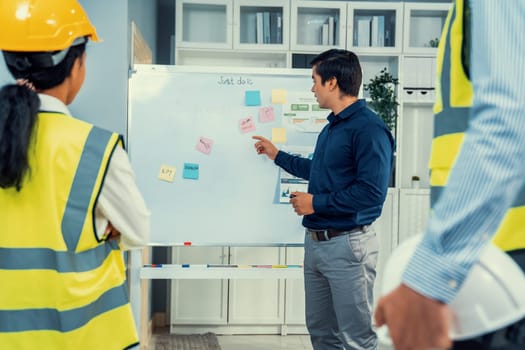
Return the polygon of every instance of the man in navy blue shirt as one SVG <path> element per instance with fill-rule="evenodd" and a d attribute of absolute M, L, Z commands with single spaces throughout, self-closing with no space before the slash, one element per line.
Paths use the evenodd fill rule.
<path fill-rule="evenodd" d="M 372 326 L 373 287 L 376 274 L 375 270 L 378 256 L 378 242 L 375 232 L 370 226 L 380 215 L 385 198 L 391 173 L 395 143 L 389 130 L 378 116 L 366 106 L 366 102 L 357 98 L 362 80 L 362 74 L 359 60 L 355 54 L 347 50 L 332 49 L 318 55 L 311 63 L 313 84 L 311 91 L 315 94 L 320 107 L 331 110 L 327 124 L 319 135 L 312 160 L 298 157 L 279 150 L 267 139 L 261 136 L 254 136 L 256 153 L 265 154 L 279 166 L 291 174 L 309 180 L 308 193 L 294 192 L 290 201 L 296 213 L 303 216 L 302 223 L 306 230 L 304 268 L 306 303 L 306 321 L 314 350 L 377 349 L 377 338 Z"/>

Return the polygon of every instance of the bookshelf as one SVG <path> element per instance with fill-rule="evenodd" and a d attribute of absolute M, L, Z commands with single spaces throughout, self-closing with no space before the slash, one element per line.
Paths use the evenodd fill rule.
<path fill-rule="evenodd" d="M 432 4 L 424 3 L 404 3 L 404 44 L 403 53 L 426 54 L 434 55 L 448 12 L 450 4 L 442 3 L 436 3 Z"/>
<path fill-rule="evenodd" d="M 402 37 L 403 3 L 361 2 L 348 2 L 347 39 L 347 45 L 348 49 L 358 52 L 370 54 L 400 54 L 402 49 Z"/>
<path fill-rule="evenodd" d="M 267 0 L 263 2 L 252 0 L 179 0 L 176 3 L 176 30 L 175 63 L 182 65 L 198 65 L 260 67 L 283 68 L 289 66 L 289 56 L 287 52 L 289 48 L 289 0 Z"/>
<path fill-rule="evenodd" d="M 233 13 L 233 49 L 257 51 L 287 51 L 289 47 L 289 2 L 281 0 L 265 0 L 264 2 L 252 0 L 236 0 Z"/>
<path fill-rule="evenodd" d="M 347 4 L 343 2 L 309 1 L 292 0 L 291 5 L 291 12 L 290 25 L 293 30 L 291 32 L 291 51 L 307 51 L 320 52 L 330 47 L 346 48 L 346 24 Z"/>

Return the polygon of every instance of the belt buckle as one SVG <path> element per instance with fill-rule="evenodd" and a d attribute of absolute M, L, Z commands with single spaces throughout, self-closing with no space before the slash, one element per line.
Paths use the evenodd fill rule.
<path fill-rule="evenodd" d="M 307 229 L 308 233 L 314 241 L 319 241 L 328 240 L 328 234 L 327 230 L 321 230 Z"/>

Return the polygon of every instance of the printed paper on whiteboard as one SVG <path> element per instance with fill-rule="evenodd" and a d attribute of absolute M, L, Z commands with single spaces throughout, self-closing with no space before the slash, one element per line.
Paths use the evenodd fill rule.
<path fill-rule="evenodd" d="M 290 194 L 297 191 L 300 192 L 307 192 L 308 188 L 308 181 L 304 179 L 295 176 L 289 173 L 282 169 L 280 169 L 280 184 L 279 199 L 280 203 L 289 203 L 290 199 Z M 313 153 L 313 148 L 304 146 L 285 146 L 281 147 L 282 152 L 283 151 L 293 155 L 302 157 L 312 159 Z"/>
<path fill-rule="evenodd" d="M 306 132 L 319 133 L 328 122 L 326 118 L 330 114 L 330 110 L 320 108 L 318 103 L 313 93 L 299 92 L 289 92 L 288 97 L 288 102 L 283 107 L 283 122 L 287 128 L 301 132 Z"/>

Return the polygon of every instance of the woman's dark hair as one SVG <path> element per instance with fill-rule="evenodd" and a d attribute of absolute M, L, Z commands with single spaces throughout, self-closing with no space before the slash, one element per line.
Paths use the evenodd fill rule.
<path fill-rule="evenodd" d="M 37 93 L 26 85 L 18 85 L 10 84 L 0 88 L 0 188 L 9 188 L 13 187 L 20 191 L 26 173 L 30 171 L 29 162 L 29 150 L 34 134 L 40 103 Z M 58 64 L 51 66 L 42 63 L 42 58 L 50 58 L 56 53 L 16 52 L 4 52 L 4 56 L 8 69 L 15 79 L 23 79 L 32 84 L 37 91 L 51 88 L 60 84 L 69 76 L 76 58 L 81 57 L 85 51 L 85 43 L 71 47 L 63 59 Z"/>
<path fill-rule="evenodd" d="M 351 51 L 340 49 L 331 49 L 316 56 L 310 63 L 315 69 L 316 73 L 321 77 L 321 81 L 323 84 L 331 78 L 336 78 L 340 89 L 345 94 L 353 96 L 358 96 L 362 80 L 362 71 L 358 57 Z"/>

